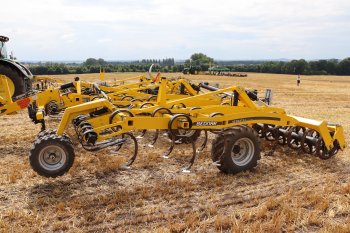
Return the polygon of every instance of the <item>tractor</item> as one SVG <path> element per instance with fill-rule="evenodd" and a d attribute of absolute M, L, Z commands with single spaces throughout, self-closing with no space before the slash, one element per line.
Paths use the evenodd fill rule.
<path fill-rule="evenodd" d="M 184 68 L 183 73 L 184 74 L 193 74 L 191 75 L 199 74 L 200 70 L 201 72 L 201 67 L 199 66 L 192 66 Z"/>
<path fill-rule="evenodd" d="M 29 69 L 24 66 L 18 62 L 14 60 L 12 56 L 8 57 L 6 48 L 6 44 L 9 40 L 9 38 L 4 36 L 0 36 L 0 74 L 9 78 L 8 83 L 11 93 L 11 97 L 14 98 L 21 96 L 27 93 L 32 88 L 31 83 L 33 76 Z M 0 96 L 5 91 L 0 87 Z"/>

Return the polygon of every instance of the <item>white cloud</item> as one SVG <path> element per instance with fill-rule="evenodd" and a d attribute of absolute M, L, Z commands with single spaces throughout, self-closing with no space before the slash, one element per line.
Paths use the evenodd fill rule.
<path fill-rule="evenodd" d="M 9 46 L 21 59 L 52 60 L 84 59 L 88 57 L 101 57 L 108 59 L 159 58 L 167 57 L 187 58 L 191 53 L 201 51 L 216 58 L 225 59 L 296 58 L 342 58 L 347 56 L 350 46 L 346 39 L 350 37 L 350 2 L 343 0 L 283 0 L 248 0 L 244 1 L 232 0 L 218 0 L 214 1 L 204 0 L 158 0 L 148 1 L 126 0 L 102 0 L 98 1 L 86 0 L 34 0 L 30 1 L 13 0 L 2 3 L 2 19 L 0 23 L 1 33 L 9 36 L 11 40 Z"/>

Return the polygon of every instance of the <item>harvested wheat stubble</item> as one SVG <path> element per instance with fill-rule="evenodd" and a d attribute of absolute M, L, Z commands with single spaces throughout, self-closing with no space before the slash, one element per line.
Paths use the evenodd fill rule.
<path fill-rule="evenodd" d="M 123 158 L 113 156 L 108 149 L 95 153 L 87 152 L 78 146 L 76 148 L 77 159 L 73 167 L 67 175 L 56 179 L 48 179 L 38 176 L 31 170 L 27 156 L 33 140 L 40 127 L 31 124 L 25 112 L 11 116 L 5 116 L 0 119 L 0 167 L 0 232 L 42 232 L 57 231 L 80 232 L 179 232 L 183 231 L 206 232 L 220 231 L 229 232 L 277 232 L 284 231 L 307 232 L 350 232 L 350 162 L 348 149 L 340 153 L 336 157 L 326 161 L 307 155 L 301 155 L 287 148 L 280 148 L 271 156 L 267 156 L 263 153 L 258 165 L 253 171 L 234 175 L 223 175 L 210 162 L 210 145 L 198 158 L 190 174 L 179 173 L 180 168 L 189 160 L 190 152 L 187 145 L 178 146 L 168 160 L 160 156 L 168 147 L 166 140 L 158 142 L 154 149 L 143 145 L 145 138 L 140 141 L 140 155 L 130 170 L 119 169 Z M 324 76 L 304 76 L 300 87 L 296 86 L 294 75 L 249 74 L 247 78 L 240 78 L 194 75 L 185 76 L 194 81 L 207 81 L 211 83 L 220 83 L 221 88 L 232 84 L 257 89 L 261 94 L 266 87 L 274 90 L 274 105 L 285 108 L 289 114 L 320 120 L 324 119 L 342 124 L 349 144 L 350 114 L 349 102 L 350 77 Z M 105 74 L 109 80 L 135 76 L 135 73 L 125 74 Z M 97 75 L 81 75 L 82 79 L 93 80 Z M 264 142 L 264 148 L 272 147 L 268 142 Z M 76 75 L 58 77 L 73 79 Z M 54 127 L 57 122 L 50 122 L 49 126 Z M 166 74 L 166 76 L 176 76 L 176 74 Z"/>

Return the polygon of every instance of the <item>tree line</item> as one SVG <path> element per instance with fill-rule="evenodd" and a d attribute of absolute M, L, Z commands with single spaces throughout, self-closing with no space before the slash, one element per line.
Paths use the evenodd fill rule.
<path fill-rule="evenodd" d="M 101 58 L 97 59 L 93 58 L 89 58 L 82 64 L 85 66 L 104 66 L 108 64 L 115 65 L 145 65 L 154 64 L 162 66 L 175 66 L 175 59 L 173 58 L 157 59 L 146 59 L 131 61 L 114 61 L 108 62 Z"/>
<path fill-rule="evenodd" d="M 244 72 L 274 73 L 279 74 L 293 74 L 316 75 L 350 75 L 350 57 L 342 60 L 332 59 L 328 60 L 308 61 L 302 59 L 298 60 L 294 60 L 287 62 L 278 62 L 274 61 L 266 62 L 259 64 L 240 65 L 226 66 L 233 71 Z"/>
<path fill-rule="evenodd" d="M 308 61 L 303 59 L 287 61 L 270 61 L 258 63 L 252 63 L 236 64 L 238 63 L 231 64 L 227 63 L 223 65 L 202 53 L 195 53 L 187 60 L 183 64 L 174 62 L 176 61 L 172 58 L 161 59 L 145 59 L 133 61 L 117 62 L 108 62 L 103 59 L 88 58 L 83 64 L 46 63 L 30 64 L 29 67 L 33 74 L 38 75 L 72 74 L 95 73 L 100 72 L 100 67 L 104 68 L 105 72 L 147 72 L 151 64 L 155 64 L 152 71 L 169 72 L 182 72 L 185 67 L 197 67 L 202 71 L 207 71 L 209 67 L 214 66 L 219 64 L 228 68 L 232 71 L 239 72 L 252 72 L 265 73 L 288 74 L 321 75 L 350 75 L 350 57 L 342 60 L 332 59 L 328 60 Z"/>
<path fill-rule="evenodd" d="M 120 62 L 108 62 L 101 58 L 97 59 L 93 58 L 89 58 L 81 64 L 73 63 L 69 64 L 61 63 L 55 63 L 49 62 L 45 63 L 29 64 L 29 68 L 34 75 L 46 75 L 69 74 L 99 73 L 101 68 L 103 68 L 105 72 L 147 72 L 152 64 L 154 64 L 153 71 L 168 72 L 182 72 L 184 68 L 184 64 L 175 64 L 174 58 L 168 58 L 160 60 L 154 59 L 146 59 L 134 61 Z"/>

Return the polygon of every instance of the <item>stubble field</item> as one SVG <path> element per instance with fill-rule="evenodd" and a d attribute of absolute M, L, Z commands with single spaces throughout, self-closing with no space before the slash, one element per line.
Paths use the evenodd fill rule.
<path fill-rule="evenodd" d="M 189 161 L 191 149 L 189 145 L 178 145 L 168 160 L 160 155 L 167 149 L 168 143 L 165 139 L 160 140 L 153 149 L 147 146 L 146 138 L 139 141 L 139 156 L 130 170 L 119 169 L 122 161 L 107 149 L 97 152 L 86 152 L 76 144 L 76 157 L 74 165 L 67 175 L 54 179 L 49 179 L 38 176 L 31 168 L 28 161 L 28 153 L 40 126 L 31 123 L 25 110 L 18 115 L 0 117 L 0 232 L 50 232 L 54 231 L 75 232 L 257 232 L 350 232 L 350 161 L 348 148 L 326 162 L 310 155 L 300 154 L 286 147 L 281 147 L 271 156 L 267 156 L 264 151 L 257 167 L 252 171 L 231 175 L 222 174 L 212 163 L 210 157 L 211 143 L 198 158 L 190 174 L 180 172 L 181 167 Z M 350 121 L 350 77 L 326 76 L 302 76 L 301 87 L 296 87 L 296 77 L 291 75 L 255 74 L 248 74 L 248 77 L 241 78 L 200 75 L 184 76 L 194 82 L 207 81 L 212 84 L 220 83 L 220 87 L 237 85 L 258 90 L 262 94 L 266 88 L 272 88 L 274 92 L 273 106 L 284 107 L 289 114 L 320 120 L 326 120 L 343 124 L 347 143 L 349 143 Z M 136 76 L 136 73 L 106 74 L 108 80 L 119 79 Z M 82 80 L 97 80 L 98 74 L 80 75 Z M 67 80 L 72 80 L 74 76 L 54 76 Z M 268 142 L 264 144 L 267 153 L 271 146 Z M 178 76 L 181 74 L 162 74 L 168 77 Z M 49 126 L 54 127 L 58 121 L 50 121 Z M 73 130 L 67 131 L 73 136 Z"/>

